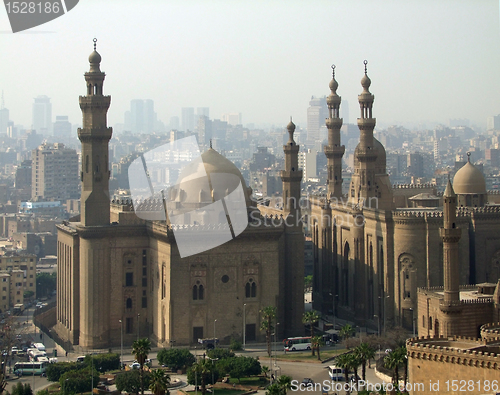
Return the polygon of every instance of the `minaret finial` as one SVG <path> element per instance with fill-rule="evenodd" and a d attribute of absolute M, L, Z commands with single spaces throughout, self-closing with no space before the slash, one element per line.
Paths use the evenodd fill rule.
<path fill-rule="evenodd" d="M 331 65 L 332 71 L 332 75 L 334 79 L 335 77 L 335 68 L 336 68 L 335 64 L 333 64 Z"/>
<path fill-rule="evenodd" d="M 467 152 L 468 162 L 470 163 L 471 152 Z"/>
<path fill-rule="evenodd" d="M 363 63 L 365 67 L 365 72 L 364 70 L 366 76 L 367 72 L 367 65 L 368 61 L 366 60 L 364 60 Z"/>
<path fill-rule="evenodd" d="M 96 46 L 97 38 L 95 38 L 93 39 L 94 47 L 94 51 L 96 51 Z"/>
<path fill-rule="evenodd" d="M 212 139 L 210 139 L 210 149 L 212 149 Z"/>

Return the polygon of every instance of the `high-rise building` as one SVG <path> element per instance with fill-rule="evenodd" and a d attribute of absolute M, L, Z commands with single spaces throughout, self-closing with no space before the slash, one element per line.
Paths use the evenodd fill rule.
<path fill-rule="evenodd" d="M 328 118 L 328 109 L 326 101 L 326 97 L 317 98 L 313 96 L 309 102 L 310 106 L 307 110 L 307 141 L 313 142 L 320 139 L 320 131 L 321 127 L 325 124 L 325 119 Z"/>
<path fill-rule="evenodd" d="M 182 130 L 186 132 L 189 131 L 194 131 L 194 108 L 192 107 L 185 107 L 181 109 L 182 126 L 181 124 L 181 126 Z"/>
<path fill-rule="evenodd" d="M 9 122 L 9 110 L 5 108 L 0 108 L 0 134 L 4 134 L 7 133 L 7 130 Z"/>
<path fill-rule="evenodd" d="M 316 178 L 317 174 L 316 159 L 317 153 L 315 150 L 309 149 L 305 152 L 298 152 L 298 163 L 299 167 L 303 172 L 305 181 L 309 181 L 310 178 Z"/>
<path fill-rule="evenodd" d="M 201 144 L 208 144 L 209 142 L 212 138 L 212 121 L 209 120 L 207 116 L 201 115 L 198 118 L 198 123 L 197 127 L 198 133 L 198 143 Z"/>
<path fill-rule="evenodd" d="M 129 130 L 133 133 L 152 133 L 155 128 L 155 125 L 157 117 L 154 108 L 154 101 L 150 99 L 143 100 L 139 99 L 132 100 L 130 105 L 131 109 L 125 112 L 124 123 L 125 130 Z"/>
<path fill-rule="evenodd" d="M 197 110 L 197 116 L 207 116 L 205 117 L 209 118 L 209 107 L 198 107 Z"/>
<path fill-rule="evenodd" d="M 78 161 L 78 156 L 75 150 L 67 148 L 62 143 L 56 143 L 52 145 L 46 144 L 42 145 L 32 151 L 32 200 L 42 200 L 53 199 L 62 200 L 78 198 L 79 194 Z"/>
<path fill-rule="evenodd" d="M 41 95 L 34 99 L 32 110 L 32 129 L 36 130 L 37 134 L 47 134 L 51 132 L 52 128 L 52 105 L 50 101 L 50 98 L 44 95 Z"/>
<path fill-rule="evenodd" d="M 58 141 L 63 142 L 68 142 L 71 136 L 71 124 L 68 120 L 68 116 L 56 116 L 56 122 L 54 122 L 53 127 L 53 131 L 54 137 L 58 138 Z"/>
<path fill-rule="evenodd" d="M 242 114 L 240 113 L 224 113 L 226 114 L 222 114 L 221 119 L 223 122 L 227 122 L 228 125 L 236 126 L 237 125 L 241 125 L 242 123 Z"/>
<path fill-rule="evenodd" d="M 487 130 L 500 130 L 500 115 L 495 116 L 489 117 L 487 119 Z"/>

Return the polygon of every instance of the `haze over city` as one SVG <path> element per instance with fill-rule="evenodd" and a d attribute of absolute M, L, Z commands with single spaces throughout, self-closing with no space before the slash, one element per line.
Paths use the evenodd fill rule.
<path fill-rule="evenodd" d="M 86 93 L 82 75 L 88 68 L 87 56 L 92 50 L 92 38 L 98 38 L 97 48 L 103 59 L 101 69 L 107 73 L 105 94 L 113 95 L 107 124 L 123 123 L 131 99 L 153 99 L 159 119 L 167 123 L 171 116 L 180 116 L 181 107 L 209 107 L 211 117 L 217 118 L 223 113 L 242 113 L 243 124 L 284 125 L 292 115 L 296 124 L 305 126 L 307 106 L 311 96 L 327 95 L 331 73 L 330 64 L 335 63 L 340 96 L 351 104 L 349 122 L 353 123 L 358 115 L 357 96 L 361 91 L 360 80 L 363 75 L 363 60 L 368 59 L 368 74 L 372 80 L 371 91 L 375 94 L 374 113 L 379 127 L 395 124 L 407 126 L 417 125 L 430 127 L 436 123 L 448 124 L 449 119 L 466 118 L 474 125 L 485 127 L 487 117 L 500 113 L 498 101 L 499 72 L 499 5 L 497 1 L 378 1 L 247 2 L 239 1 L 152 1 L 147 3 L 85 0 L 70 12 L 48 23 L 21 33 L 11 34 L 6 12 L 0 12 L 0 40 L 4 61 L 1 66 L 0 85 L 12 121 L 30 128 L 33 98 L 43 94 L 51 98 L 53 115 L 68 115 L 71 123 L 81 123 L 81 114 L 77 98 Z"/>

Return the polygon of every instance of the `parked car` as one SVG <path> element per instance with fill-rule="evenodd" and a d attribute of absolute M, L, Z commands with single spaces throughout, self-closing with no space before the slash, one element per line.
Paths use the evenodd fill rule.
<path fill-rule="evenodd" d="M 140 369 L 140 364 L 136 362 L 132 363 L 130 366 L 129 364 L 130 369 Z"/>

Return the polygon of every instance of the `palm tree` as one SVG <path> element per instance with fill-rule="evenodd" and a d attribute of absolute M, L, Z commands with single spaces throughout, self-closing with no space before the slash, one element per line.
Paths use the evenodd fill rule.
<path fill-rule="evenodd" d="M 149 388 L 153 393 L 155 395 L 169 395 L 168 386 L 170 383 L 170 376 L 166 374 L 162 369 L 156 369 L 151 372 L 150 379 L 150 384 Z"/>
<path fill-rule="evenodd" d="M 314 336 L 311 341 L 312 343 L 313 350 L 316 349 L 317 351 L 317 355 L 319 361 L 320 359 L 320 346 L 324 345 L 323 339 L 322 336 Z"/>
<path fill-rule="evenodd" d="M 356 347 L 354 351 L 358 356 L 361 362 L 362 368 L 362 377 L 363 381 L 366 381 L 366 364 L 369 360 L 374 358 L 375 356 L 375 352 L 373 348 L 367 343 L 362 343 L 357 347 Z"/>
<path fill-rule="evenodd" d="M 269 367 L 265 365 L 261 367 L 262 374 L 263 372 L 265 376 L 267 379 L 267 374 L 269 371 Z"/>
<path fill-rule="evenodd" d="M 401 365 L 405 366 L 406 362 L 406 347 L 401 347 L 394 350 L 389 353 L 389 354 L 384 357 L 384 366 L 389 369 L 393 369 L 393 384 L 397 387 L 399 384 L 399 368 Z"/>
<path fill-rule="evenodd" d="M 348 376 L 351 368 L 351 354 L 347 353 L 346 353 L 338 355 L 335 359 L 336 365 L 344 370 L 345 380 L 347 384 L 349 378 Z"/>
<path fill-rule="evenodd" d="M 314 324 L 318 322 L 320 318 L 320 316 L 317 311 L 312 310 L 307 312 L 303 313 L 302 321 L 304 324 L 308 324 L 310 326 L 311 336 L 311 340 L 314 336 Z M 316 348 L 312 347 L 312 355 L 314 355 L 315 349 Z"/>
<path fill-rule="evenodd" d="M 140 374 L 141 390 L 141 394 L 144 395 L 144 365 L 146 358 L 147 360 L 148 355 L 151 350 L 151 344 L 148 338 L 142 338 L 144 339 L 139 339 L 133 342 L 133 348 L 132 352 L 135 356 L 137 361 L 140 365 Z"/>
<path fill-rule="evenodd" d="M 213 368 L 213 364 L 211 363 L 210 359 L 200 359 L 199 361 L 192 365 L 192 369 L 194 369 L 197 375 L 200 377 L 201 381 L 201 389 L 202 395 L 206 395 L 206 390 L 207 378 L 211 373 Z"/>
<path fill-rule="evenodd" d="M 276 307 L 271 306 L 267 306 L 260 310 L 260 312 L 262 315 L 262 319 L 260 329 L 266 331 L 266 336 L 268 356 L 271 356 L 271 335 L 274 328 L 273 323 L 274 318 L 275 320 L 276 314 Z"/>
<path fill-rule="evenodd" d="M 406 346 L 403 346 L 399 348 L 399 356 L 400 360 L 402 363 L 404 368 L 403 372 L 403 376 L 405 392 L 406 392 L 407 379 L 408 371 L 408 366 L 407 351 Z"/>
<path fill-rule="evenodd" d="M 283 395 L 286 395 L 287 391 L 291 389 L 291 385 L 292 379 L 291 377 L 286 375 L 283 375 L 278 378 L 277 383 Z"/>
<path fill-rule="evenodd" d="M 339 334 L 343 340 L 346 340 L 353 336 L 355 332 L 353 327 L 349 324 L 345 324 L 340 330 Z"/>

